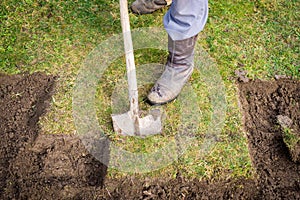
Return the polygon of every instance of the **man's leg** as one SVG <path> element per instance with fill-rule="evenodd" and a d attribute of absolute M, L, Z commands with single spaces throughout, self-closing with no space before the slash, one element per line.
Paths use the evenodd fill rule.
<path fill-rule="evenodd" d="M 196 42 L 198 33 L 203 29 L 207 19 L 208 13 L 208 0 L 173 0 L 170 10 L 167 13 L 164 18 L 164 26 L 169 35 L 168 44 L 169 55 L 165 70 L 162 75 L 155 84 L 148 95 L 149 101 L 153 104 L 163 104 L 173 100 L 178 96 L 181 90 L 192 74 L 194 63 L 194 49 Z"/>
<path fill-rule="evenodd" d="M 151 13 L 155 11 L 171 4 L 172 2 L 172 0 L 136 0 L 136 1 L 132 3 L 131 8 L 132 12 L 136 14 L 147 14 Z"/>

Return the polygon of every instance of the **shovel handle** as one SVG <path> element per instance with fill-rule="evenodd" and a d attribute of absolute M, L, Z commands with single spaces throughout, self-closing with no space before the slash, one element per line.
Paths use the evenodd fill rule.
<path fill-rule="evenodd" d="M 128 86 L 130 105 L 130 110 L 132 113 L 134 117 L 138 117 L 138 110 L 139 112 L 138 103 L 138 92 L 136 74 L 136 70 L 135 68 L 134 57 L 132 39 L 131 35 L 129 18 L 128 9 L 128 4 L 127 0 L 120 0 L 120 7 L 121 23 L 124 42 L 125 55 L 126 59 L 126 66 L 127 74 Z"/>

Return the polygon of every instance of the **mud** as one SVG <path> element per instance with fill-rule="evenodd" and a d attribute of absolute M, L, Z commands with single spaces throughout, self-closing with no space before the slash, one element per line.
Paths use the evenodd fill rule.
<path fill-rule="evenodd" d="M 1 136 L 0 145 L 0 199 L 300 199 L 300 160 L 296 153 L 300 151 L 300 146 L 296 145 L 293 149 L 289 149 L 283 140 L 284 128 L 288 127 L 299 136 L 300 100 L 300 85 L 299 81 L 284 79 L 269 82 L 255 81 L 249 81 L 238 84 L 242 113 L 243 111 L 245 129 L 249 143 L 250 156 L 259 178 L 251 180 L 229 180 L 213 183 L 209 180 L 205 181 L 191 180 L 184 178 L 180 174 L 174 179 L 163 177 L 159 179 L 140 179 L 134 176 L 121 179 L 105 179 L 107 168 L 91 156 L 85 149 L 80 140 L 73 135 L 52 135 L 40 134 L 38 123 L 39 117 L 45 113 L 54 90 L 56 78 L 42 73 L 8 76 L 0 75 L 0 132 Z"/>

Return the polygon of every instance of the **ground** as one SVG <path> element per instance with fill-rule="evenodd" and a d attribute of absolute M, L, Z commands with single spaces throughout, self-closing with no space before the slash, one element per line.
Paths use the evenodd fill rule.
<path fill-rule="evenodd" d="M 225 180 L 217 182 L 206 180 L 201 181 L 184 177 L 179 172 L 175 178 L 159 177 L 155 178 L 143 179 L 137 176 L 129 176 L 119 179 L 110 177 L 105 179 L 107 168 L 89 154 L 79 139 L 74 135 L 42 134 L 39 125 L 39 119 L 47 110 L 51 96 L 55 89 L 56 77 L 38 73 L 13 76 L 0 75 L 0 132 L 1 136 L 0 155 L 1 160 L 0 169 L 0 199 L 7 199 L 300 199 L 300 144 L 299 140 L 300 122 L 300 82 L 296 80 L 286 79 L 267 81 L 256 80 L 252 81 L 236 82 L 239 90 L 240 107 L 244 117 L 244 127 L 247 134 L 249 151 L 253 166 L 256 170 L 256 178 L 247 179 Z"/>
<path fill-rule="evenodd" d="M 168 166 L 150 173 L 130 175 L 111 168 L 107 169 L 87 152 L 79 139 L 73 135 L 76 131 L 74 124 L 72 102 L 73 93 L 78 74 L 89 55 L 115 36 L 121 33 L 119 6 L 118 0 L 81 0 L 71 1 L 57 0 L 53 1 L 31 0 L 1 0 L 0 5 L 0 73 L 7 74 L 0 77 L 0 133 L 2 137 L 0 148 L 0 199 L 123 199 L 138 198 L 159 199 L 166 197 L 176 199 L 193 197 L 214 199 L 218 197 L 229 198 L 277 198 L 281 195 L 288 199 L 297 198 L 299 187 L 297 168 L 299 164 L 299 89 L 299 83 L 289 79 L 285 80 L 279 79 L 292 77 L 298 81 L 300 77 L 299 58 L 299 1 L 273 0 L 229 1 L 209 0 L 209 17 L 205 28 L 199 35 L 198 46 L 214 60 L 217 72 L 224 84 L 224 104 L 226 108 L 224 125 L 215 145 L 205 157 L 198 153 L 202 138 L 211 122 L 211 112 L 212 104 L 209 85 L 206 81 L 207 73 L 195 71 L 190 82 L 197 96 L 197 105 L 201 110 L 199 126 L 196 135 L 199 140 L 180 158 Z M 95 108 L 99 124 L 112 141 L 124 149 L 134 152 L 151 152 L 175 137 L 178 125 L 178 111 L 183 107 L 179 100 L 162 107 L 169 116 L 163 133 L 149 139 L 141 140 L 124 137 L 114 134 L 111 125 L 111 113 L 115 107 L 111 106 L 111 95 L 119 82 L 125 75 L 125 57 L 119 56 L 105 71 L 97 89 Z M 135 15 L 130 13 L 131 29 L 163 28 L 163 17 L 169 8 L 164 8 L 150 15 Z M 149 48 L 135 50 L 135 61 L 138 72 L 144 64 L 158 63 L 165 64 L 168 51 Z M 148 85 L 140 91 L 140 97 L 144 96 L 152 85 Z M 140 105 L 142 110 L 151 107 L 141 100 Z M 134 48 L 136 46 L 137 38 L 133 37 Z M 158 35 L 166 42 L 167 36 Z M 111 50 L 111 41 L 106 47 Z M 122 49 L 121 43 L 115 48 Z M 130 5 L 135 0 L 127 0 Z M 100 56 L 106 58 L 106 54 Z M 263 82 L 257 80 L 269 80 Z"/>

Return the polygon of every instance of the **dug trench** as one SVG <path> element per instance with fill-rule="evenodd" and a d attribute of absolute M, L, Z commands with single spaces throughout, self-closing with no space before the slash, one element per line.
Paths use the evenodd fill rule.
<path fill-rule="evenodd" d="M 283 139 L 285 129 L 290 129 L 298 138 L 300 127 L 300 82 L 295 80 L 259 81 L 252 81 L 245 83 L 238 83 L 241 107 L 243 113 L 245 130 L 247 134 L 249 150 L 253 165 L 256 170 L 258 178 L 250 180 L 249 179 L 229 180 L 218 182 L 190 180 L 179 175 L 175 178 L 147 179 L 143 180 L 130 176 L 120 179 L 105 178 L 107 172 L 107 168 L 86 151 L 84 146 L 75 135 L 53 135 L 40 133 L 40 128 L 38 124 L 39 119 L 46 111 L 55 87 L 56 78 L 41 73 L 8 76 L 0 74 L 0 132 L 1 136 L 0 149 L 0 199 L 300 199 L 300 160 L 299 156 L 300 146 L 299 141 L 292 149 L 288 148 Z"/>

